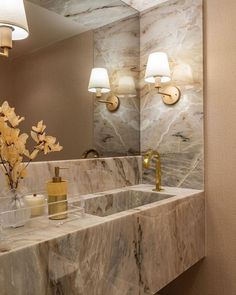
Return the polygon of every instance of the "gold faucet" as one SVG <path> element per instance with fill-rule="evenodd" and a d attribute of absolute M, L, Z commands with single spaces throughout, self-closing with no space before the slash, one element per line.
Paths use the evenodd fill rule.
<path fill-rule="evenodd" d="M 93 149 L 88 149 L 90 150 L 86 150 L 83 154 L 82 157 L 83 159 L 87 159 L 90 153 L 91 155 L 92 153 L 93 158 L 99 158 L 100 156 L 97 150 Z"/>
<path fill-rule="evenodd" d="M 160 191 L 162 190 L 161 185 L 161 164 L 160 155 L 157 151 L 151 150 L 148 150 L 144 156 L 143 165 L 144 163 L 144 168 L 148 169 L 150 167 L 150 163 L 152 158 L 156 158 L 157 159 L 156 168 L 156 189 L 155 187 L 154 191 Z"/>

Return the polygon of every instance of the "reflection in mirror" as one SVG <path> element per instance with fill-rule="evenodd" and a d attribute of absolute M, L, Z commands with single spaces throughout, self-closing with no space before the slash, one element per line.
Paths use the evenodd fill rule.
<path fill-rule="evenodd" d="M 130 155 L 139 153 L 140 142 L 139 137 L 139 92 L 137 87 L 138 83 L 139 73 L 130 69 L 139 67 L 139 17 L 137 11 L 118 0 L 87 0 L 67 1 L 67 5 L 62 1 L 31 0 L 25 2 L 25 6 L 30 34 L 29 39 L 14 43 L 9 58 L 0 58 L 0 103 L 6 100 L 17 109 L 17 113 L 28 118 L 22 124 L 22 130 L 28 132 L 31 126 L 41 119 L 47 124 L 48 132 L 56 136 L 64 148 L 62 152 L 50 156 L 47 160 L 81 158 L 84 152 L 92 148 L 98 151 L 99 155 L 103 157 L 108 156 Z M 102 96 L 105 101 L 112 95 L 118 96 L 120 100 L 120 107 L 116 112 L 112 113 L 108 111 L 104 104 L 100 104 L 94 95 L 88 91 L 89 77 L 93 67 L 102 67 L 107 69 L 112 91 Z"/>

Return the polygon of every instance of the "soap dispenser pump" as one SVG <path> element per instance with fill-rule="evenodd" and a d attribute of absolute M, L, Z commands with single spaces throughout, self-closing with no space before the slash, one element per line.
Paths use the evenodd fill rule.
<path fill-rule="evenodd" d="M 49 218 L 53 220 L 59 220 L 66 219 L 67 217 L 67 212 L 66 214 L 68 208 L 67 201 L 67 181 L 62 180 L 61 176 L 60 175 L 60 170 L 63 169 L 68 169 L 66 168 L 55 167 L 55 174 L 51 181 L 47 183 L 48 201 L 48 213 L 50 217 Z M 62 213 L 64 214 L 59 214 Z"/>

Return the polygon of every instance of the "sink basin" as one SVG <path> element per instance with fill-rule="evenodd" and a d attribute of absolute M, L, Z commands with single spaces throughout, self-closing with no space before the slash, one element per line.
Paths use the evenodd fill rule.
<path fill-rule="evenodd" d="M 145 205 L 167 199 L 174 196 L 168 194 L 156 192 L 151 192 L 135 191 L 131 190 L 129 191 L 125 191 L 112 194 L 108 194 L 92 198 L 86 199 L 84 204 L 85 208 L 85 213 L 102 217 L 108 216 L 117 213 Z"/>

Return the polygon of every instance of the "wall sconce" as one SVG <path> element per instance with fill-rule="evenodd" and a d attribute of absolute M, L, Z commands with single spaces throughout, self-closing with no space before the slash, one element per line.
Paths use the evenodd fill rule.
<path fill-rule="evenodd" d="M 8 57 L 9 51 L 12 47 L 12 40 L 21 40 L 27 38 L 29 34 L 28 26 L 26 17 L 24 4 L 23 0 L 0 0 L 0 48 L 1 48 L 0 52 L 0 56 Z"/>
<path fill-rule="evenodd" d="M 102 95 L 110 92 L 111 91 L 110 86 L 110 84 L 107 70 L 104 68 L 96 68 L 92 69 L 89 83 L 88 90 L 89 92 L 96 93 L 96 98 L 99 98 L 98 102 L 103 103 L 105 103 L 107 108 L 110 112 L 114 112 L 119 109 L 120 103 L 120 99 L 116 96 L 112 95 L 105 100 L 101 100 Z"/>
<path fill-rule="evenodd" d="M 162 95 L 162 99 L 164 103 L 168 105 L 172 105 L 178 102 L 181 96 L 181 92 L 180 92 L 179 88 L 172 86 L 167 86 L 163 88 L 160 83 L 165 83 L 171 81 L 170 69 L 167 54 L 162 52 L 156 52 L 149 55 L 148 62 L 145 75 L 145 81 L 148 83 L 153 83 L 158 90 L 158 93 Z"/>
<path fill-rule="evenodd" d="M 133 77 L 128 75 L 126 76 L 121 76 L 119 79 L 117 92 L 119 96 L 120 97 L 124 97 L 133 98 L 137 96 L 137 92 L 135 82 Z"/>

